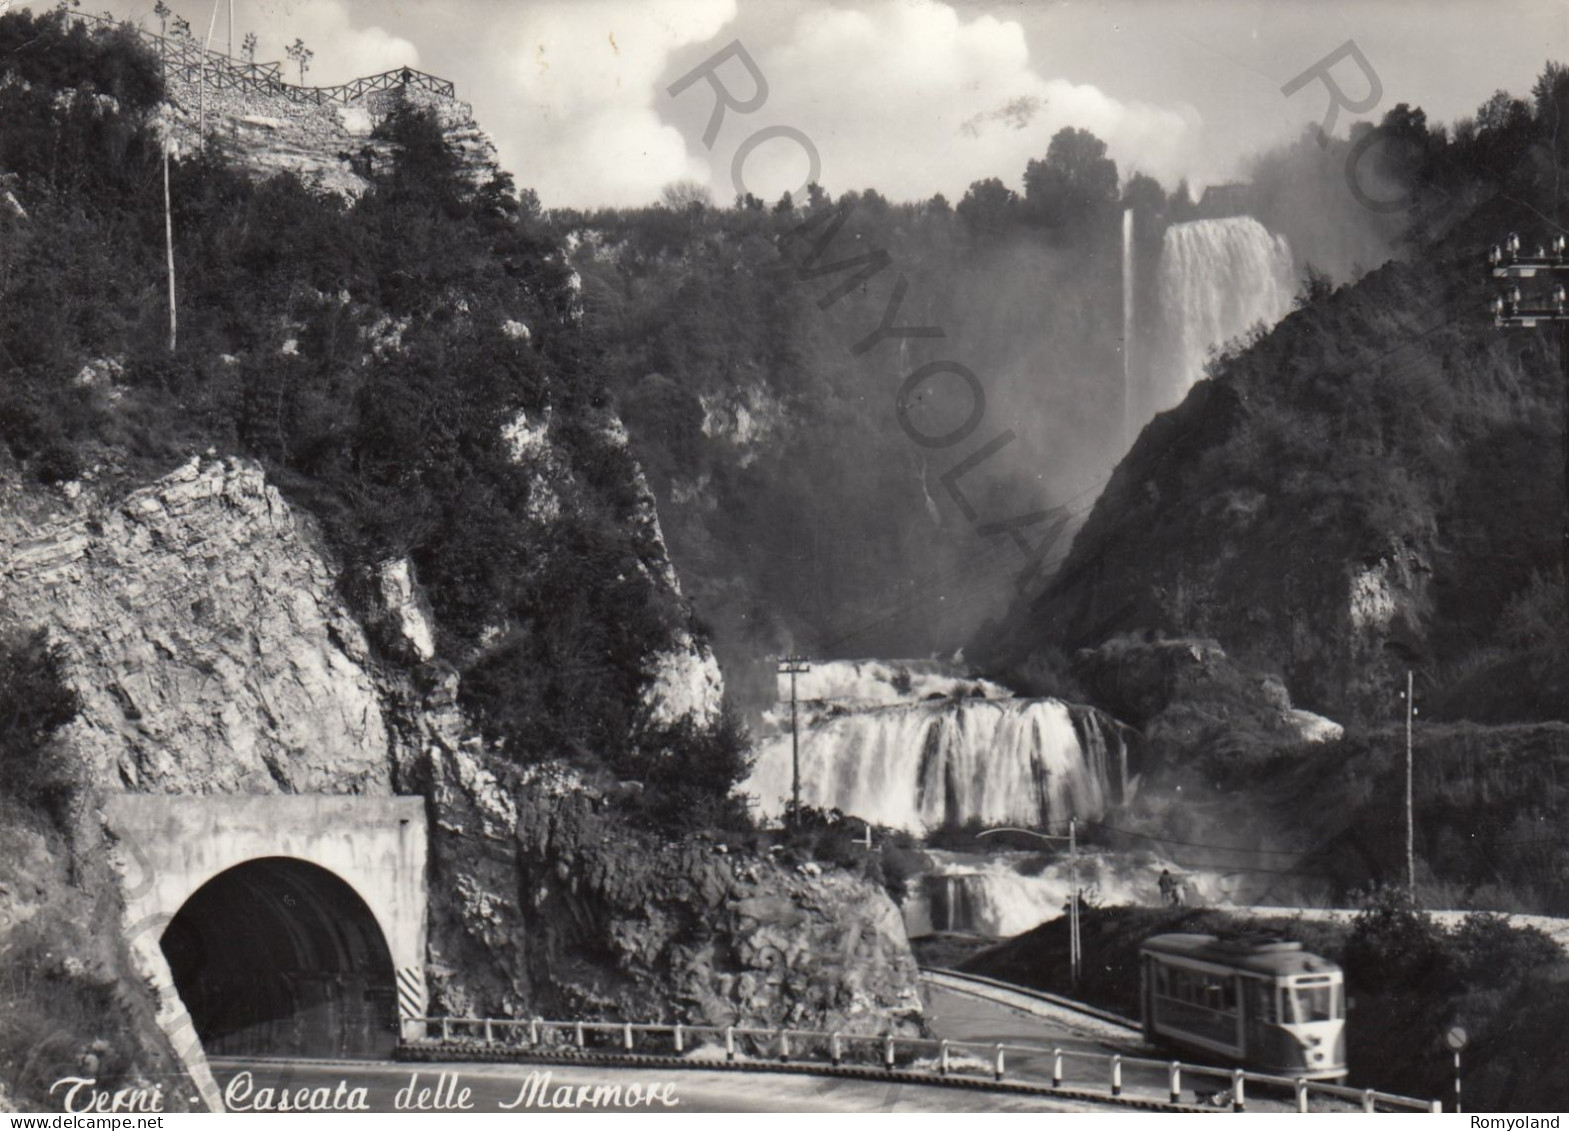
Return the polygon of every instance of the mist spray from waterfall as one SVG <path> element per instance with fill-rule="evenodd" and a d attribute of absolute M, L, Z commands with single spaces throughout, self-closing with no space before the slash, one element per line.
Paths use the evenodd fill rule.
<path fill-rule="evenodd" d="M 1122 350 L 1124 389 L 1123 387 L 1123 428 L 1122 447 L 1124 451 L 1131 446 L 1135 429 L 1132 372 L 1132 358 L 1134 338 L 1134 213 L 1132 207 L 1124 209 L 1122 221 L 1122 289 L 1123 311 Z"/>
<path fill-rule="evenodd" d="M 1293 252 L 1284 237 L 1272 235 L 1262 224 L 1248 215 L 1175 224 L 1165 232 L 1158 274 L 1158 290 L 1163 330 L 1162 363 L 1154 368 L 1154 413 L 1179 404 L 1193 384 L 1203 377 L 1210 351 L 1243 334 L 1257 322 L 1271 327 L 1290 311 L 1295 287 Z"/>

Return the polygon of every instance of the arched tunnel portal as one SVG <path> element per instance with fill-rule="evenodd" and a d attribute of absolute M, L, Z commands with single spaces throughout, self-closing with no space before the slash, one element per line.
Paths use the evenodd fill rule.
<path fill-rule="evenodd" d="M 160 943 L 179 993 L 208 1055 L 387 1056 L 396 1042 L 398 1017 L 396 972 L 387 939 L 372 910 L 350 885 L 327 869 L 293 857 L 265 857 L 242 862 L 210 878 L 185 901 L 164 931 Z"/>

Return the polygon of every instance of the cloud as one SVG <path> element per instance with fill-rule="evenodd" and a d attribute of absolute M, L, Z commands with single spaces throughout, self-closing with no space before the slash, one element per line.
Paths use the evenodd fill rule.
<path fill-rule="evenodd" d="M 1124 175 L 1136 168 L 1171 182 L 1189 171 L 1200 124 L 1197 112 L 1186 105 L 1164 106 L 1118 100 L 1095 86 L 1042 75 L 1032 66 L 1022 25 L 987 15 L 967 19 L 937 0 L 871 0 L 856 7 L 812 7 L 801 10 L 784 34 L 744 43 L 768 79 L 768 104 L 750 116 L 730 115 L 711 159 L 712 187 L 718 200 L 731 197 L 730 168 L 736 148 L 751 131 L 770 125 L 790 125 L 804 132 L 821 155 L 823 184 L 833 192 L 872 187 L 895 199 L 921 199 L 939 191 L 956 200 L 974 180 L 997 175 L 1017 187 L 1029 158 L 1043 156 L 1053 133 L 1067 125 L 1089 129 L 1105 140 Z M 769 200 L 800 184 L 807 161 L 799 145 L 780 139 L 756 146 L 746 157 L 743 171 L 746 187 Z M 693 88 L 692 100 L 712 105 L 705 88 Z M 687 130 L 693 151 L 702 152 L 700 138 Z"/>
<path fill-rule="evenodd" d="M 266 0 L 248 5 L 247 22 L 259 36 L 258 61 L 285 61 L 285 74 L 297 78 L 296 66 L 285 59 L 285 48 L 298 37 L 315 53 L 305 80 L 312 85 L 331 85 L 405 66 L 420 66 L 420 54 L 414 43 L 378 25 L 354 26 L 348 4 L 341 0 Z M 222 14 L 212 43 L 221 51 L 224 47 L 226 31 Z M 189 15 L 198 37 L 205 37 L 208 12 L 203 10 L 200 26 L 195 15 Z M 237 34 L 234 46 L 237 54 L 241 45 Z"/>
<path fill-rule="evenodd" d="M 713 38 L 736 14 L 735 0 L 667 0 L 635 6 L 598 0 L 558 1 L 520 6 L 504 25 L 509 54 L 507 81 L 514 109 L 493 130 L 505 164 L 549 206 L 631 205 L 652 202 L 663 185 L 679 179 L 709 180 L 708 162 L 688 148 L 679 130 L 661 120 L 657 102 L 664 97 L 659 82 L 674 50 Z"/>

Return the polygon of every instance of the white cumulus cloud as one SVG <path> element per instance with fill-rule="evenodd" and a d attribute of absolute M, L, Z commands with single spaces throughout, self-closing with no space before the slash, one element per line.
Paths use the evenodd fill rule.
<path fill-rule="evenodd" d="M 1024 30 L 1017 22 L 986 15 L 968 19 L 937 0 L 875 0 L 853 7 L 811 7 L 800 12 L 783 37 L 744 43 L 769 81 L 769 102 L 752 115 L 730 114 L 710 160 L 715 198 L 731 198 L 731 163 L 737 147 L 754 129 L 783 124 L 802 130 L 821 155 L 823 184 L 833 192 L 872 187 L 896 199 L 923 198 L 940 191 L 956 199 L 972 181 L 995 175 L 1018 188 L 1028 159 L 1044 155 L 1052 135 L 1064 126 L 1087 128 L 1105 140 L 1124 175 L 1136 168 L 1171 182 L 1187 171 L 1200 123 L 1196 110 L 1181 104 L 1168 107 L 1118 100 L 1094 86 L 1043 75 L 1032 65 Z M 768 199 L 800 184 L 807 162 L 799 145 L 777 139 L 758 146 L 745 158 L 745 187 Z M 704 85 L 686 94 L 705 112 L 713 99 Z M 749 91 L 738 68 L 731 82 L 739 97 Z M 702 152 L 696 131 L 687 130 L 692 149 Z"/>
<path fill-rule="evenodd" d="M 698 151 L 690 151 L 679 130 L 661 119 L 659 100 L 665 97 L 659 81 L 675 49 L 710 39 L 736 15 L 735 0 L 659 0 L 634 6 L 605 0 L 558 0 L 518 7 L 506 24 L 510 55 L 510 85 L 515 97 L 505 121 L 491 126 L 506 165 L 518 174 L 519 183 L 535 187 L 546 205 L 628 205 L 652 202 L 663 185 L 681 179 L 708 180 L 708 164 Z"/>
<path fill-rule="evenodd" d="M 305 81 L 312 85 L 331 85 L 401 67 L 420 65 L 420 53 L 413 42 L 376 23 L 365 21 L 357 25 L 345 0 L 266 0 L 245 5 L 245 23 L 236 32 L 252 29 L 258 34 L 258 61 L 284 61 L 286 75 L 292 82 L 298 79 L 297 65 L 285 59 L 285 50 L 298 37 L 314 52 Z M 205 39 L 209 12 L 189 16 L 198 37 Z M 224 50 L 226 39 L 224 15 L 220 14 L 214 41 L 215 49 Z M 239 35 L 233 47 L 239 53 Z"/>

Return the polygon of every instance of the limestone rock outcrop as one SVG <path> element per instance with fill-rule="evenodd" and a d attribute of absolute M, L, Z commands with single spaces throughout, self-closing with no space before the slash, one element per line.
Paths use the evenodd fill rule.
<path fill-rule="evenodd" d="M 922 1021 L 916 966 L 898 909 L 883 890 L 844 871 L 791 866 L 702 840 L 669 841 L 643 834 L 629 836 L 602 796 L 561 771 L 541 771 L 516 792 L 516 827 L 506 858 L 499 839 L 439 887 L 467 926 L 461 937 L 450 932 L 432 946 L 445 949 L 431 976 L 432 992 L 447 1008 L 553 1016 L 590 1016 L 714 1025 L 792 1026 L 868 1034 L 918 1032 Z M 454 781 L 435 794 L 476 814 L 486 808 L 487 777 L 469 766 L 467 788 Z M 499 948 L 511 953 L 506 979 L 458 978 L 473 952 Z M 516 904 L 496 890 L 503 879 L 523 896 Z"/>
<path fill-rule="evenodd" d="M 287 171 L 329 189 L 356 197 L 367 185 L 354 166 L 366 152 L 373 161 L 385 158 L 385 145 L 372 137 L 374 129 L 401 101 L 432 112 L 475 183 L 486 182 L 500 170 L 493 142 L 476 123 L 469 104 L 416 88 L 372 91 L 350 102 L 296 102 L 280 94 L 254 89 L 207 89 L 204 98 L 195 83 L 174 70 L 169 73 L 165 127 L 184 149 L 195 150 L 203 126 L 209 139 L 235 167 L 261 177 Z"/>
<path fill-rule="evenodd" d="M 84 707 L 69 736 L 105 787 L 151 792 L 390 792 L 389 740 L 364 634 L 335 594 L 335 572 L 317 551 L 308 520 L 289 507 L 258 466 L 243 461 L 194 459 L 164 478 L 116 502 L 92 506 L 31 526 L 16 516 L 0 526 L 0 616 L 21 627 L 45 626 L 67 655 L 67 675 Z"/>

